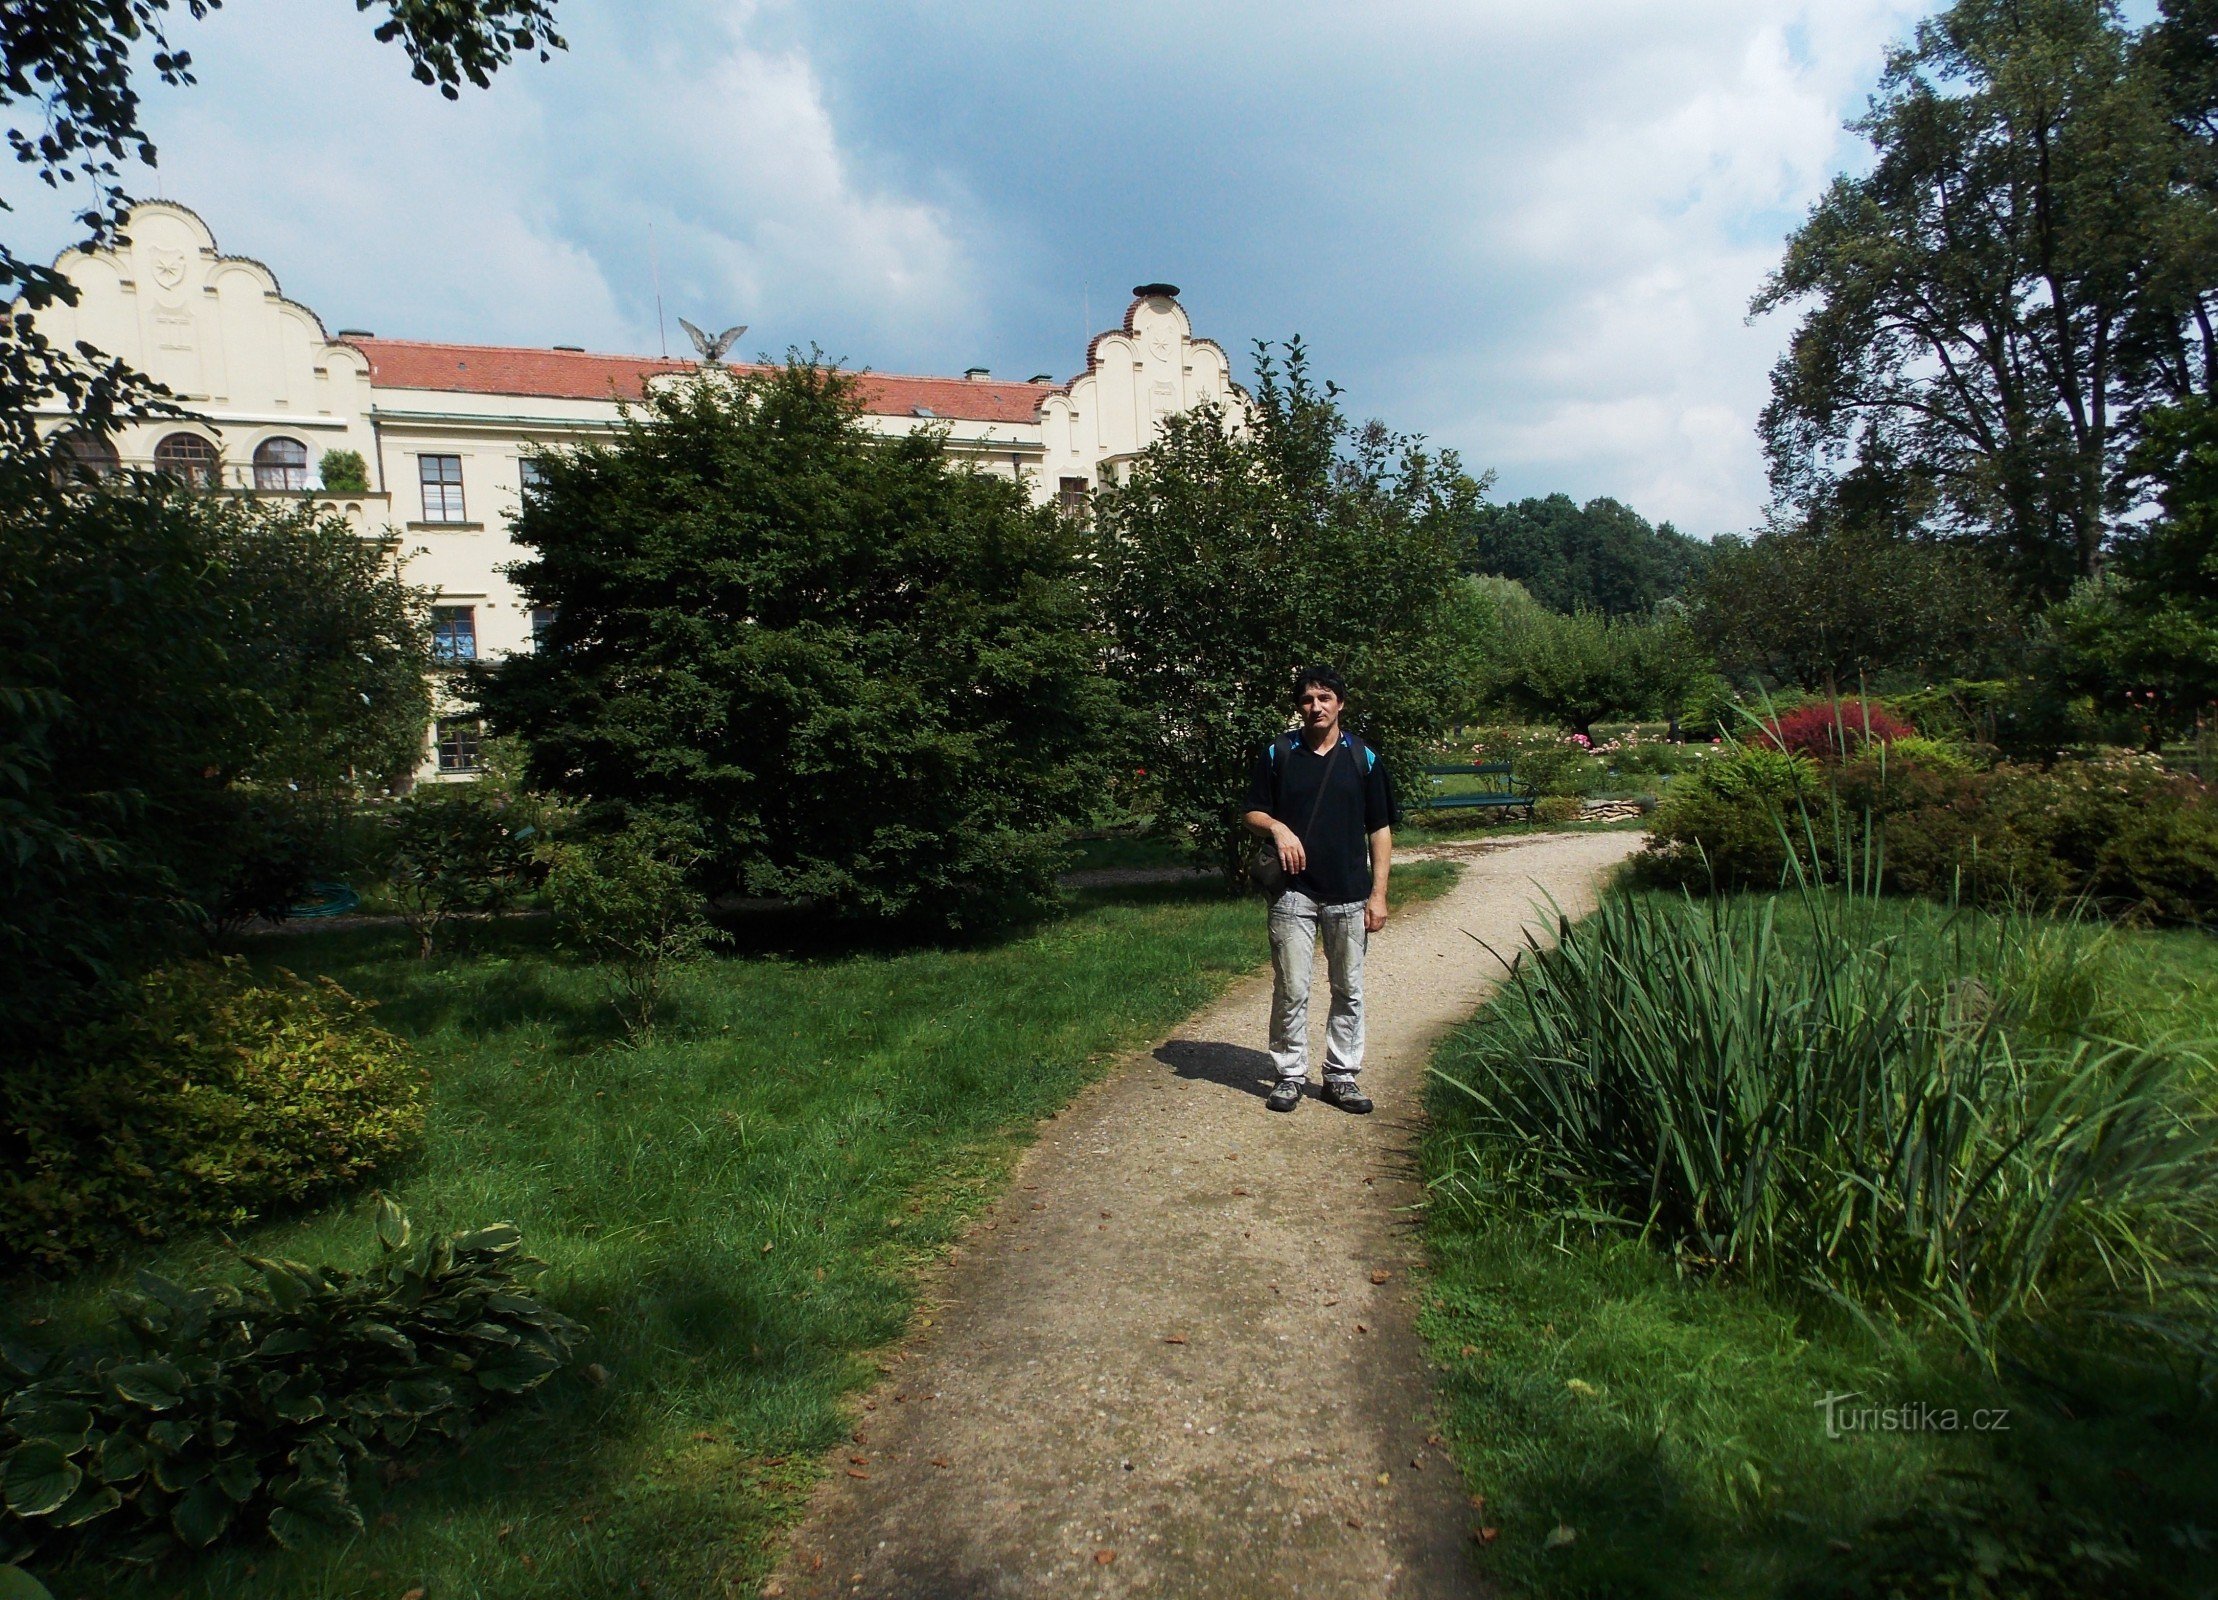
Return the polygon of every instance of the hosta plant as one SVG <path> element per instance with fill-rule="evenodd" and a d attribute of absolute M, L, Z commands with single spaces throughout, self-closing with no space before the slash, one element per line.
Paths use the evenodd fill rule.
<path fill-rule="evenodd" d="M 458 1440 L 488 1406 L 537 1386 L 566 1362 L 585 1330 L 525 1292 L 538 1263 L 522 1253 L 519 1231 L 507 1224 L 409 1243 L 409 1223 L 398 1207 L 380 1197 L 376 1225 L 380 1259 L 364 1274 L 249 1256 L 247 1281 L 188 1289 L 146 1272 L 115 1303 L 128 1345 L 37 1362 L 6 1351 L 8 1394 L 0 1410 L 0 1557 L 55 1556 L 82 1550 L 142 1562 L 230 1537 L 264 1535 L 290 1545 L 323 1529 L 360 1529 L 349 1471 L 432 1440 Z"/>

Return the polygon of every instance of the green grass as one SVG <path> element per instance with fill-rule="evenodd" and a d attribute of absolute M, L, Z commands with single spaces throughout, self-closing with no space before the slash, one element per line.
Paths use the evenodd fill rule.
<path fill-rule="evenodd" d="M 1440 1192 L 1427 1220 L 1434 1267 L 1421 1322 L 1438 1368 L 1442 1426 L 1477 1496 L 1473 1525 L 1497 1530 L 1482 1559 L 1508 1592 L 1539 1596 L 2010 1595 L 2212 1595 L 2218 1587 L 2218 1418 L 2192 1372 L 2135 1369 L 2117 1361 L 2057 1355 L 2038 1376 L 2011 1364 L 1989 1373 L 1949 1333 L 1931 1328 L 1870 1328 L 1808 1296 L 1771 1295 L 1681 1273 L 1642 1239 L 1543 1219 L 1484 1196 L 1468 1204 Z M 2071 957 L 2058 963 L 2027 1032 L 2099 1031 L 2140 1040 L 2218 1037 L 2218 946 L 2199 934 L 2053 934 Z M 2001 1431 L 1856 1431 L 1828 1439 L 1820 1400 L 1853 1392 L 1863 1404 L 2009 1413 Z M 1948 941 L 1997 944 L 1995 918 L 1891 901 L 1877 915 L 1910 960 L 1934 958 Z M 1467 1114 L 1461 1096 L 1441 1085 L 1435 1089 L 1427 1166 L 1438 1177 Z M 1445 1043 L 1439 1064 L 1452 1074 L 1473 1049 L 1470 1028 Z M 1788 916 L 1783 941 L 1791 960 L 1798 932 Z"/>
<path fill-rule="evenodd" d="M 381 1003 L 378 1021 L 412 1039 L 433 1070 L 435 1103 L 427 1151 L 390 1186 L 421 1229 L 513 1220 L 548 1263 L 545 1297 L 593 1330 L 580 1359 L 599 1370 L 565 1374 L 473 1437 L 465 1455 L 417 1457 L 394 1481 L 360 1480 L 368 1533 L 295 1553 L 243 1546 L 151 1578 L 79 1568 L 48 1575 L 58 1596 L 380 1597 L 423 1585 L 432 1596 L 718 1595 L 754 1582 L 844 1427 L 844 1400 L 878 1375 L 869 1353 L 900 1339 L 918 1313 L 916 1267 L 938 1256 L 997 1189 L 1022 1145 L 1117 1051 L 1156 1035 L 1265 955 L 1258 904 L 1177 886 L 1080 895 L 1069 915 L 990 948 L 735 956 L 700 963 L 677 980 L 667 1023 L 649 1048 L 627 1049 L 598 974 L 552 948 L 543 923 L 470 928 L 462 952 L 419 964 L 404 929 L 375 928 L 254 941 L 254 960 L 330 976 Z M 104 1327 L 104 1291 L 141 1263 L 187 1279 L 231 1270 L 221 1241 L 199 1240 L 56 1287 L 10 1286 L 0 1331 L 31 1343 L 60 1343 Z M 256 1253 L 358 1266 L 372 1253 L 366 1196 L 252 1230 L 238 1242 Z M 1455 874 L 1438 864 L 1395 875 L 1398 899 L 1437 894 Z"/>

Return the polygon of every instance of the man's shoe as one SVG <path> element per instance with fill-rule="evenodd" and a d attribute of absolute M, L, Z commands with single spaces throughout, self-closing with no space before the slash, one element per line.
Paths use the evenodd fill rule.
<path fill-rule="evenodd" d="M 1280 1112 L 1292 1112 L 1301 1101 L 1305 1080 L 1298 1078 L 1281 1078 L 1267 1097 L 1266 1104 L 1269 1109 Z"/>
<path fill-rule="evenodd" d="M 1320 1098 L 1326 1103 L 1353 1114 L 1367 1114 L 1373 1110 L 1373 1101 L 1361 1092 L 1353 1080 L 1337 1081 L 1327 1079 Z"/>

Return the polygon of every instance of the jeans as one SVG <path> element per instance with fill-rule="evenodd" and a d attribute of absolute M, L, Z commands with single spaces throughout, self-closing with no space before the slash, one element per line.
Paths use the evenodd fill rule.
<path fill-rule="evenodd" d="M 1318 934 L 1323 933 L 1331 995 L 1327 1024 L 1324 1070 L 1327 1081 L 1352 1079 L 1360 1071 L 1364 1046 L 1362 979 L 1367 938 L 1363 901 L 1324 905 L 1290 888 L 1272 898 L 1268 924 L 1275 978 L 1271 1012 L 1270 1055 L 1281 1080 L 1308 1077 L 1308 1006 Z"/>

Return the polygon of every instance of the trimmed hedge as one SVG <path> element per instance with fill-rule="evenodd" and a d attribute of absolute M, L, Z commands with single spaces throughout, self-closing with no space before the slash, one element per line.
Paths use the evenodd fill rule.
<path fill-rule="evenodd" d="M 239 1224 L 254 1215 L 357 1186 L 413 1148 L 423 1135 L 428 1078 L 404 1041 L 366 1021 L 371 1006 L 327 980 L 307 984 L 287 973 L 259 981 L 237 959 L 166 967 L 143 980 L 127 1015 L 78 1031 L 57 1056 L 36 1061 L 6 1086 L 13 1109 L 10 1158 L 0 1172 L 0 1266 L 52 1265 L 198 1226 Z"/>

